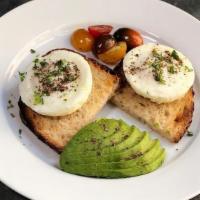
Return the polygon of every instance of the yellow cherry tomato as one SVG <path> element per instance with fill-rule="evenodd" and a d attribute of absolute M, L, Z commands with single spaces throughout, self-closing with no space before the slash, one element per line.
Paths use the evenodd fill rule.
<path fill-rule="evenodd" d="M 115 46 L 103 53 L 97 55 L 100 60 L 108 64 L 115 64 L 121 60 L 122 59 L 123 59 L 126 53 L 127 47 L 126 42 L 118 42 Z"/>
<path fill-rule="evenodd" d="M 87 30 L 83 29 L 79 29 L 77 30 L 72 34 L 71 39 L 71 43 L 72 45 L 76 50 L 84 52 L 91 51 L 93 46 L 94 40 L 94 39 Z"/>

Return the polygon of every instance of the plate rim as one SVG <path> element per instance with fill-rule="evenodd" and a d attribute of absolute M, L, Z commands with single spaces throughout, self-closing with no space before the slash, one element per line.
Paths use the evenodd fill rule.
<path fill-rule="evenodd" d="M 26 3 L 21 6 L 18 7 L 2 16 L 0 19 L 0 27 L 1 25 L 1 20 L 2 22 L 4 18 L 9 18 L 10 14 L 12 17 L 12 14 L 20 12 L 20 10 L 25 9 L 25 7 L 31 6 L 30 4 L 41 2 L 38 0 L 35 1 L 31 1 Z M 4 183 L 16 191 L 27 197 L 32 198 L 32 196 L 27 195 L 25 192 L 21 191 L 16 187 L 11 186 L 11 184 L 7 183 L 6 180 L 0 180 Z M 199 24 L 200 24 L 198 19 L 197 19 L 186 12 L 178 8 L 175 8 L 179 10 L 179 12 L 185 13 L 184 14 L 184 15 L 186 14 L 193 20 L 197 20 Z M 169 5 L 174 9 L 175 7 L 170 4 L 166 2 L 161 1 L 163 2 L 162 3 Z M 195 195 L 199 193 L 200 191 L 200 187 L 198 188 L 199 192 L 195 192 L 197 193 Z M 155 1 L 155 2 L 159 0 L 151 0 L 152 2 Z M 193 198 L 193 193 L 192 196 Z M 159 2 L 161 2 L 160 0 Z M 191 196 L 190 197 L 191 199 Z"/>

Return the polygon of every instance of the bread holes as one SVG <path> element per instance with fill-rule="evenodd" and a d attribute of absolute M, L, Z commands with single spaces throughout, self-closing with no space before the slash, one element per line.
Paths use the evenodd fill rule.
<path fill-rule="evenodd" d="M 167 118 L 170 114 L 169 111 L 165 111 L 165 115 Z"/>
<path fill-rule="evenodd" d="M 139 107 L 136 105 L 134 105 L 134 108 L 137 109 Z"/>
<path fill-rule="evenodd" d="M 178 123 L 179 122 L 182 120 L 183 116 L 183 113 L 184 107 L 181 111 L 179 108 L 177 115 L 175 117 L 174 121 Z"/>
<path fill-rule="evenodd" d="M 61 135 L 61 139 L 64 140 L 65 139 L 65 135 Z"/>
<path fill-rule="evenodd" d="M 174 121 L 177 123 L 181 121 L 182 115 L 178 115 L 175 119 Z"/>
<path fill-rule="evenodd" d="M 143 107 L 145 107 L 145 105 L 144 104 L 140 102 L 139 104 Z"/>

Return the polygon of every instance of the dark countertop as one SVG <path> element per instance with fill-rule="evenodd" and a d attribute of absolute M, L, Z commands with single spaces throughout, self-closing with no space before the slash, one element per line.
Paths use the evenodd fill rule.
<path fill-rule="evenodd" d="M 200 0 L 163 0 L 174 5 L 182 9 L 191 14 L 200 20 Z M 3 200 L 27 200 L 27 198 L 23 197 L 12 190 L 6 186 L 4 184 L 0 183 L 0 199 Z M 28 0 L 0 0 L 0 16 L 12 9 L 24 3 L 30 1 Z M 200 195 L 196 197 L 191 200 L 200 200 Z"/>

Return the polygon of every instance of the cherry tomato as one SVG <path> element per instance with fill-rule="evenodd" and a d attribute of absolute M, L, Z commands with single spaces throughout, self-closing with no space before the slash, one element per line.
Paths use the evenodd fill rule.
<path fill-rule="evenodd" d="M 95 25 L 93 26 L 89 26 L 88 29 L 89 33 L 94 37 L 96 38 L 101 35 L 108 34 L 112 31 L 113 27 L 109 25 Z"/>
<path fill-rule="evenodd" d="M 105 52 L 97 55 L 99 59 L 107 64 L 111 64 L 111 65 L 115 64 L 121 60 L 122 59 L 123 59 L 126 53 L 127 47 L 126 42 L 118 42 L 117 44 Z"/>
<path fill-rule="evenodd" d="M 94 38 L 92 36 L 87 30 L 83 29 L 79 29 L 77 30 L 72 34 L 71 39 L 71 43 L 75 49 L 79 50 L 80 51 L 86 52 L 87 51 L 91 51 L 93 46 L 94 40 Z"/>
<path fill-rule="evenodd" d="M 135 47 L 139 46 L 143 44 L 143 39 L 140 33 L 132 29 L 128 28 L 121 28 L 117 30 L 114 34 L 115 39 L 118 41 L 125 41 L 127 45 L 128 49 L 131 49 Z"/>
<path fill-rule="evenodd" d="M 116 41 L 113 36 L 108 34 L 109 35 L 102 35 L 95 39 L 94 45 L 93 48 L 93 52 L 95 55 L 103 53 L 113 47 L 116 43 Z"/>

